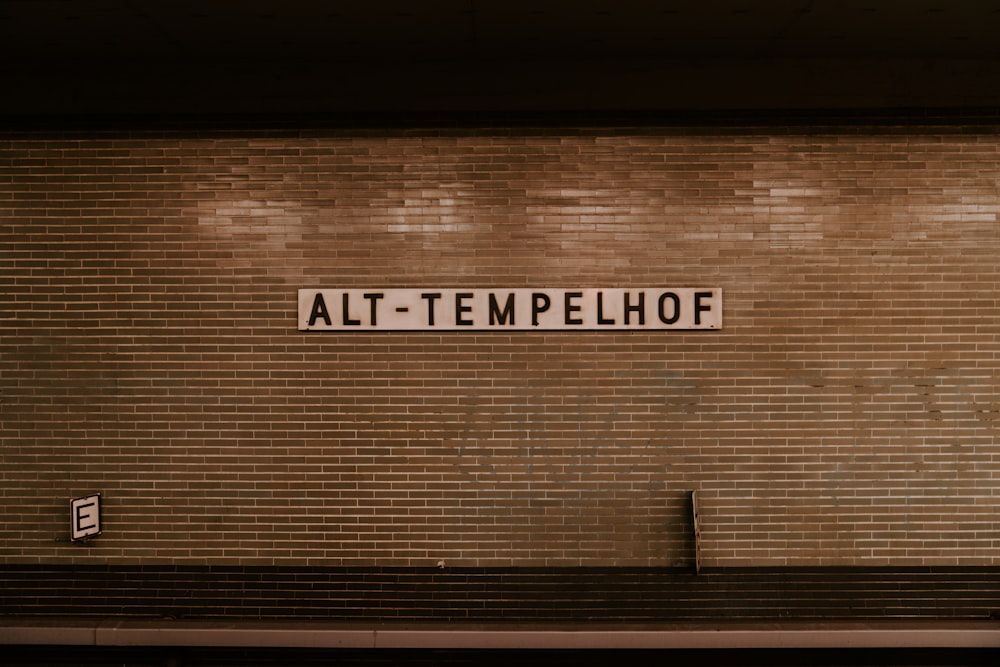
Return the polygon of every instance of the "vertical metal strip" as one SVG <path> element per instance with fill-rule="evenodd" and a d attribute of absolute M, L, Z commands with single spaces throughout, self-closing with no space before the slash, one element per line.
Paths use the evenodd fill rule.
<path fill-rule="evenodd" d="M 694 557 L 696 574 L 700 574 L 701 566 L 700 531 L 698 503 L 696 490 L 691 490 L 690 495 L 692 517 L 692 521 L 694 536 Z"/>

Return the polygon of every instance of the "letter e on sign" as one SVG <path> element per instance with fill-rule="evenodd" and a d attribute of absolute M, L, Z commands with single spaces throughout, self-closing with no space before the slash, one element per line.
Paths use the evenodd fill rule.
<path fill-rule="evenodd" d="M 71 500 L 71 537 L 74 542 L 96 536 L 101 533 L 100 514 L 100 493 Z"/>

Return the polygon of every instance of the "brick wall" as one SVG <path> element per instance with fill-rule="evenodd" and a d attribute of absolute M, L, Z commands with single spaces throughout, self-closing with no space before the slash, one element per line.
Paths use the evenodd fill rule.
<path fill-rule="evenodd" d="M 7 132 L 0 137 L 0 416 L 2 420 L 0 560 L 9 563 L 156 563 L 360 566 L 687 566 L 694 559 L 686 494 L 699 490 L 704 565 L 1000 565 L 998 420 L 1000 140 L 996 127 L 882 125 L 839 127 L 338 129 L 162 129 Z M 724 289 L 725 324 L 721 332 L 303 333 L 296 330 L 296 290 L 302 287 L 633 286 L 710 286 Z M 69 543 L 69 498 L 102 492 L 105 535 L 84 545 Z"/>

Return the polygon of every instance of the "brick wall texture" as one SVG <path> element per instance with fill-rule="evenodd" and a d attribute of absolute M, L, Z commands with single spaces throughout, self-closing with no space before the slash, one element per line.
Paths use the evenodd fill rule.
<path fill-rule="evenodd" d="M 998 371 L 1000 367 L 1000 132 L 993 127 L 882 125 L 867 127 L 502 127 L 409 129 L 321 127 L 181 128 L 75 131 L 8 130 L 0 136 L 0 503 L 0 562 L 367 567 L 688 566 L 695 556 L 688 493 L 698 490 L 703 566 L 1000 566 L 1000 471 Z M 296 291 L 304 287 L 521 287 L 722 287 L 725 319 L 722 331 L 302 333 L 296 327 Z M 104 534 L 84 545 L 69 541 L 69 500 L 95 491 L 103 494 Z"/>

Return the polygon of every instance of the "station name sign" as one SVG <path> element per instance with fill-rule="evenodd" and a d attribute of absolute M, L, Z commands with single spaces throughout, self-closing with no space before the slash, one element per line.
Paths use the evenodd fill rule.
<path fill-rule="evenodd" d="M 298 329 L 304 331 L 519 331 L 564 330 L 714 330 L 722 327 L 722 288 L 499 288 L 477 289 L 403 288 L 300 289 L 298 293 Z"/>

